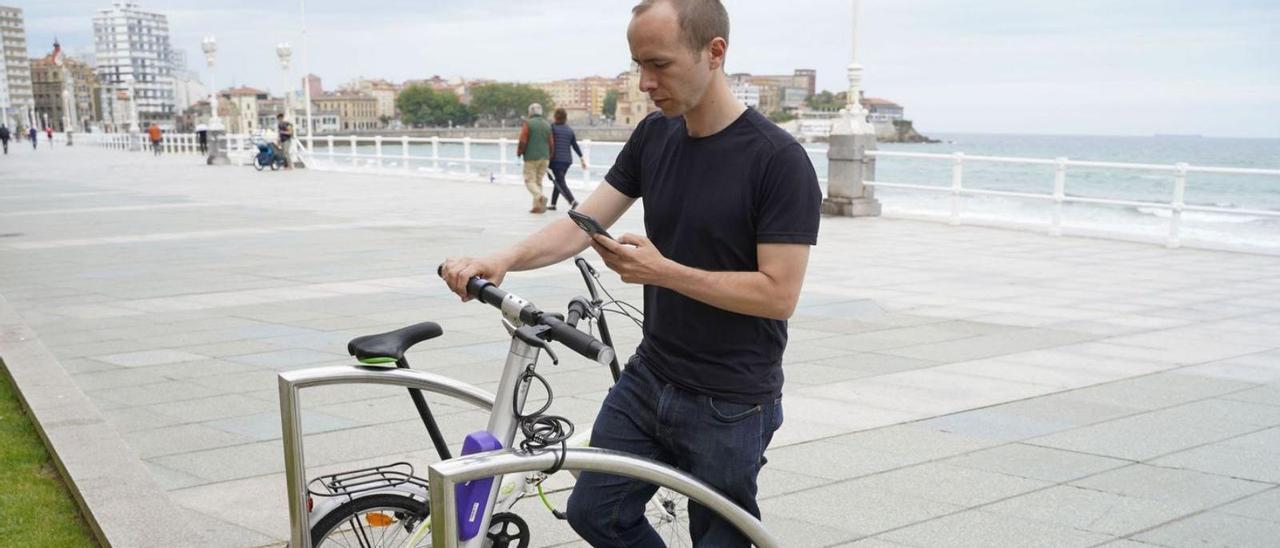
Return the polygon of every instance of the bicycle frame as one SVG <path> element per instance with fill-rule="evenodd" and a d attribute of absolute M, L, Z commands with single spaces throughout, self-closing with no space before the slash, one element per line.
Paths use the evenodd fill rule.
<path fill-rule="evenodd" d="M 511 344 L 496 395 L 454 379 L 412 369 L 375 366 L 342 366 L 280 372 L 278 383 L 291 529 L 291 547 L 312 547 L 299 393 L 303 388 L 340 384 L 380 384 L 422 390 L 456 398 L 491 411 L 486 430 L 501 443 L 501 449 L 454 458 L 441 454 L 442 461 L 429 466 L 430 514 L 432 545 L 441 548 L 482 548 L 486 543 L 492 516 L 500 502 L 499 492 L 504 474 L 550 470 L 562 451 L 553 448 L 532 455 L 515 452 L 512 448 L 518 427 L 517 404 L 523 407 L 530 385 L 522 380 L 526 369 L 537 365 L 540 349 L 521 338 L 515 329 L 520 326 L 520 311 L 530 304 L 514 294 L 507 294 L 499 306 L 511 335 Z M 562 469 L 596 471 L 637 478 L 682 493 L 729 520 L 759 547 L 773 547 L 778 545 L 756 518 L 693 476 L 655 461 L 601 449 L 565 449 Z M 460 482 L 493 478 L 484 507 L 472 510 L 482 516 L 477 535 L 460 542 L 455 486 Z M 616 366 L 616 358 L 611 350 L 597 358 L 600 362 Z M 420 530 L 412 538 L 420 538 L 426 534 Z M 595 293 L 588 279 L 588 287 Z"/>

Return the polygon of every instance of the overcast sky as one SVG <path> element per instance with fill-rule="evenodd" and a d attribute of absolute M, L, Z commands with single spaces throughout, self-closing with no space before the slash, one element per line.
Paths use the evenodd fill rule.
<path fill-rule="evenodd" d="M 860 45 L 867 94 L 898 101 L 923 132 L 974 132 L 1143 135 L 1163 133 L 1280 138 L 1280 2 L 1273 0 L 1072 0 L 864 0 Z M 533 81 L 593 75 L 614 76 L 628 67 L 629 55 L 624 34 L 633 0 L 306 0 L 310 71 L 320 74 L 327 89 L 359 76 L 404 80 L 434 75 Z M 294 80 L 303 75 L 299 0 L 137 0 L 142 8 L 167 14 L 175 47 L 183 49 L 208 82 L 199 40 L 206 34 L 216 35 L 220 46 L 217 85 L 242 84 L 278 91 L 284 84 L 273 46 L 282 40 L 295 44 Z M 845 69 L 850 60 L 851 14 L 848 0 L 725 0 L 733 25 L 728 64 L 730 72 L 788 73 L 795 68 L 817 69 L 819 89 L 843 90 L 847 85 Z M 92 17 L 111 0 L 0 0 L 24 8 L 31 56 L 45 55 L 56 35 L 73 53 L 92 49 Z"/>

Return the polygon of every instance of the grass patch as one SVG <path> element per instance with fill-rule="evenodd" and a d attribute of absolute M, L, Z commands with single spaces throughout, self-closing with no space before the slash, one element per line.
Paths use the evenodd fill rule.
<path fill-rule="evenodd" d="M 47 547 L 94 547 L 98 546 L 49 456 L 43 443 L 23 409 L 7 372 L 0 372 L 0 546 Z"/>

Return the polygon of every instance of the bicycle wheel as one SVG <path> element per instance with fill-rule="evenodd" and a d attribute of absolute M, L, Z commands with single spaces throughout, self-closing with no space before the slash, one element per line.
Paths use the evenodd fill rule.
<path fill-rule="evenodd" d="M 429 509 L 425 503 L 404 495 L 392 494 L 380 494 L 355 499 L 343 504 L 331 512 L 313 527 L 311 534 L 313 547 L 320 548 L 357 547 L 365 548 L 402 546 L 417 528 L 429 526 Z M 429 535 L 413 548 L 432 546 Z"/>
<path fill-rule="evenodd" d="M 686 496 L 666 488 L 660 488 L 650 500 L 646 509 L 646 517 L 661 538 L 668 547 L 693 547 L 689 531 L 688 500 Z"/>
<path fill-rule="evenodd" d="M 260 158 L 255 156 L 253 162 L 255 169 L 261 172 L 265 167 Z"/>

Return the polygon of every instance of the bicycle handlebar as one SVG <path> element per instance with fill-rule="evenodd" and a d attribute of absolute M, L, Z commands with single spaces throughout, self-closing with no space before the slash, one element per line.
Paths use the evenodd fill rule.
<path fill-rule="evenodd" d="M 489 305 L 519 317 L 521 322 L 528 325 L 543 325 L 548 327 L 547 337 L 564 345 L 582 356 L 603 365 L 609 365 L 614 360 L 614 350 L 598 340 L 550 314 L 543 313 L 532 304 L 501 289 L 495 284 L 477 276 L 470 279 L 467 286 L 468 295 Z M 507 302 L 524 304 L 518 311 L 507 311 L 504 306 Z M 438 277 L 443 275 L 443 264 L 437 270 Z M 570 319 L 575 316 L 571 306 Z"/>

